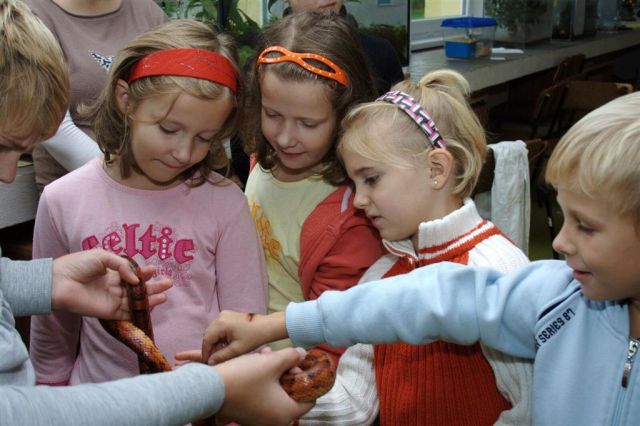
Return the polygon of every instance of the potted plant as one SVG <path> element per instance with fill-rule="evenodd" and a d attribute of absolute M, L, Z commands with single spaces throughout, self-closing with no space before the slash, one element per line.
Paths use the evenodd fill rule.
<path fill-rule="evenodd" d="M 496 44 L 523 47 L 531 43 L 542 40 L 547 40 L 551 38 L 553 6 L 551 0 L 484 0 L 484 14 L 495 18 L 498 24 L 495 40 Z"/>

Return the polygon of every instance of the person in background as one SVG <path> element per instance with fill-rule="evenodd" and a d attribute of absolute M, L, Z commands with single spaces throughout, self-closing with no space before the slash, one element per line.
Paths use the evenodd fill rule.
<path fill-rule="evenodd" d="M 77 109 L 80 104 L 95 100 L 107 81 L 107 73 L 115 55 L 125 43 L 143 32 L 168 20 L 161 8 L 152 0 L 25 0 L 34 14 L 44 22 L 54 35 L 62 48 L 69 67 L 71 88 L 69 112 L 54 135 L 43 143 L 36 146 L 32 154 L 38 190 L 42 192 L 44 186 L 67 173 L 85 164 L 90 160 L 103 154 L 95 142 L 95 135 L 90 123 L 80 117 Z"/>
<path fill-rule="evenodd" d="M 202 364 L 191 363 L 171 372 L 137 377 L 96 385 L 82 385 L 74 387 L 36 387 L 34 373 L 26 348 L 15 327 L 14 316 L 48 313 L 53 309 L 113 319 L 127 319 L 126 303 L 121 286 L 122 280 L 132 284 L 139 282 L 126 259 L 102 250 L 89 250 L 52 259 L 21 261 L 0 258 L 0 353 L 0 424 L 17 425 L 35 424 L 96 425 L 180 425 L 217 413 L 218 419 L 250 424 L 286 424 L 309 409 L 312 404 L 299 404 L 292 400 L 279 385 L 278 377 L 299 362 L 304 355 L 293 348 L 279 352 L 254 354 L 234 362 L 212 368 Z M 0 100 L 0 182 L 10 183 L 14 180 L 20 155 L 56 131 L 68 107 L 69 87 L 67 67 L 59 46 L 52 34 L 20 0 L 0 0 Z M 169 283 L 149 285 L 151 305 L 160 303 L 166 298 L 163 294 Z M 153 268 L 144 268 L 146 277 L 153 273 Z"/>
<path fill-rule="evenodd" d="M 404 75 L 398 55 L 391 43 L 386 39 L 368 34 L 358 30 L 358 36 L 361 43 L 371 69 L 374 80 L 375 86 L 379 94 L 387 92 L 392 85 L 405 79 Z M 287 0 L 289 6 L 284 12 L 284 16 L 289 14 L 303 11 L 318 10 L 327 12 L 332 11 L 337 13 L 346 18 L 355 28 L 359 27 L 356 21 L 347 11 L 342 0 Z"/>
<path fill-rule="evenodd" d="M 208 327 L 203 344 L 202 357 L 216 363 L 264 343 L 290 336 L 296 345 L 311 346 L 324 342 L 337 346 L 347 346 L 356 343 L 386 343 L 399 341 L 420 344 L 441 340 L 467 345 L 479 342 L 505 353 L 534 360 L 532 399 L 532 422 L 538 425 L 565 424 L 588 425 L 635 425 L 640 415 L 638 349 L 640 342 L 640 177 L 637 170 L 640 159 L 640 91 L 618 98 L 587 114 L 562 137 L 549 159 L 545 178 L 558 190 L 558 201 L 564 216 L 563 228 L 552 243 L 566 260 L 541 260 L 507 274 L 492 269 L 444 262 L 419 268 L 407 274 L 360 285 L 343 292 L 327 292 L 315 301 L 290 304 L 285 311 L 265 317 L 253 316 L 251 323 L 241 314 L 223 312 L 217 321 Z M 223 339 L 225 347 L 217 345 Z"/>
<path fill-rule="evenodd" d="M 383 253 L 378 233 L 367 218 L 352 206 L 353 194 L 344 169 L 337 158 L 335 149 L 340 121 L 349 108 L 359 102 L 373 99 L 374 93 L 368 68 L 354 29 L 334 13 L 305 12 L 290 15 L 274 23 L 264 31 L 262 46 L 248 78 L 246 117 L 252 117 L 243 126 L 243 140 L 255 155 L 258 163 L 249 176 L 245 192 L 263 245 L 269 280 L 269 311 L 282 311 L 288 302 L 317 298 L 325 290 L 341 290 L 356 284 L 364 272 Z M 332 353 L 336 356 L 341 352 L 336 350 Z"/>
<path fill-rule="evenodd" d="M 244 193 L 220 174 L 228 164 L 222 141 L 237 128 L 238 69 L 236 48 L 231 37 L 216 32 L 205 24 L 192 20 L 174 20 L 148 31 L 133 39 L 119 52 L 109 74 L 109 81 L 98 100 L 84 111 L 95 130 L 98 143 L 105 153 L 104 160 L 96 159 L 47 186 L 40 198 L 34 229 L 34 257 L 57 257 L 64 254 L 98 247 L 129 256 L 141 265 L 156 265 L 156 278 L 171 278 L 175 284 L 169 302 L 152 312 L 155 343 L 170 361 L 178 351 L 198 344 L 207 325 L 223 308 L 265 314 L 267 305 L 267 280 L 262 248 Z M 95 318 L 56 314 L 31 318 L 30 351 L 39 384 L 60 385 L 107 381 L 139 374 L 136 354 L 111 337 Z"/>

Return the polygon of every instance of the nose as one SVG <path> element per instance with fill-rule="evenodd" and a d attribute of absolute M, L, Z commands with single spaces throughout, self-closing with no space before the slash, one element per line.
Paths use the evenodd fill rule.
<path fill-rule="evenodd" d="M 20 156 L 20 153 L 14 152 L 8 152 L 10 153 L 0 154 L 0 181 L 7 184 L 12 183 L 15 179 L 17 171 L 17 167 Z"/>
<path fill-rule="evenodd" d="M 278 147 L 282 149 L 290 148 L 296 145 L 296 139 L 294 130 L 292 125 L 285 122 L 280 128 L 275 140 Z"/>
<path fill-rule="evenodd" d="M 553 241 L 552 246 L 555 251 L 566 257 L 575 253 L 575 246 L 571 242 L 569 234 L 568 225 L 564 223 L 560 231 Z"/>
<path fill-rule="evenodd" d="M 193 141 L 188 138 L 183 138 L 175 144 L 171 153 L 174 159 L 181 164 L 186 164 L 190 161 L 193 145 Z"/>
<path fill-rule="evenodd" d="M 361 209 L 362 210 L 368 205 L 369 201 L 368 197 L 365 195 L 364 191 L 360 190 L 356 187 L 355 194 L 353 202 L 353 206 L 357 209 Z"/>

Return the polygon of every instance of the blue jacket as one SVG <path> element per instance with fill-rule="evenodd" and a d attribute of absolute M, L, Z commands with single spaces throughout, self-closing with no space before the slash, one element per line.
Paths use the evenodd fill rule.
<path fill-rule="evenodd" d="M 533 422 L 540 425 L 640 425 L 640 374 L 633 355 L 638 344 L 629 338 L 629 321 L 627 305 L 618 301 L 591 301 L 584 296 L 566 264 L 561 261 L 538 261 L 513 274 L 504 275 L 492 270 L 448 263 L 442 263 L 417 269 L 411 273 L 354 287 L 344 292 L 326 292 L 317 300 L 288 306 L 286 312 L 287 329 L 292 341 L 302 346 L 313 346 L 325 341 L 334 346 L 347 346 L 357 343 L 383 343 L 401 340 L 413 344 L 425 343 L 438 339 L 469 345 L 479 340 L 500 351 L 517 356 L 534 358 Z"/>

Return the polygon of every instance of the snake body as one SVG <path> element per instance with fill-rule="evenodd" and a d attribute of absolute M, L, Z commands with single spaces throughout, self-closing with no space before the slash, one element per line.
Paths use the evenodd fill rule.
<path fill-rule="evenodd" d="M 150 311 L 145 283 L 137 264 L 132 258 L 127 258 L 139 279 L 138 285 L 122 284 L 127 292 L 132 321 L 116 320 L 100 320 L 102 327 L 112 336 L 135 352 L 138 357 L 140 373 L 147 374 L 169 371 L 173 369 L 162 352 L 158 349 L 153 340 L 153 331 L 150 316 Z M 316 349 L 311 349 L 299 366 L 302 371 L 296 373 L 286 372 L 280 377 L 280 382 L 284 390 L 295 400 L 299 402 L 311 402 L 328 391 L 334 384 L 336 373 L 336 368 L 330 357 L 323 351 Z"/>
<path fill-rule="evenodd" d="M 156 346 L 153 339 L 153 332 L 146 286 L 138 265 L 133 259 L 127 258 L 131 267 L 135 272 L 139 280 L 138 285 L 123 284 L 127 291 L 128 300 L 132 321 L 118 320 L 100 320 L 102 326 L 110 335 L 137 353 L 140 373 L 148 374 L 172 370 L 172 367 L 164 355 Z"/>
<path fill-rule="evenodd" d="M 287 393 L 295 400 L 299 402 L 312 402 L 329 391 L 335 382 L 336 374 L 336 368 L 331 358 L 324 351 L 317 349 L 310 349 L 303 360 L 298 366 L 302 371 L 297 373 L 293 373 L 289 371 L 285 372 L 280 378 L 280 383 Z"/>

